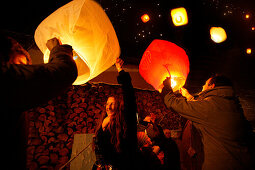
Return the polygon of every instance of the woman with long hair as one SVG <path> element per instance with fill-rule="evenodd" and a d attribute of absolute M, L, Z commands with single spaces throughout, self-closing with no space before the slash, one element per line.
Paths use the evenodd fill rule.
<path fill-rule="evenodd" d="M 122 67 L 124 62 L 118 58 L 115 65 L 120 75 L 117 78 L 118 82 L 121 86 L 122 90 L 122 95 L 120 96 L 115 95 L 108 97 L 105 107 L 105 111 L 103 111 L 102 116 L 98 123 L 98 126 L 95 133 L 94 143 L 96 156 L 97 160 L 95 164 L 94 168 L 108 169 L 112 168 L 113 169 L 128 169 L 134 165 L 135 165 L 135 157 L 137 150 L 137 138 L 136 134 L 137 132 L 136 109 L 136 100 L 133 87 L 131 81 L 129 73 L 125 72 Z"/>

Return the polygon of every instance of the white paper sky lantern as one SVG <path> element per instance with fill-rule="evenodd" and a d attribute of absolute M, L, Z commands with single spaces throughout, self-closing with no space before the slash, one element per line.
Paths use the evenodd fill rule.
<path fill-rule="evenodd" d="M 74 0 L 58 9 L 44 20 L 39 25 L 35 32 L 35 40 L 37 45 L 44 54 L 44 62 L 47 63 L 49 58 L 49 51 L 46 46 L 47 40 L 56 37 L 64 44 L 68 44 L 72 46 L 74 50 L 74 58 L 78 68 L 78 77 L 74 83 L 74 85 L 78 85 L 83 84 L 95 77 L 106 70 L 113 65 L 120 54 L 120 49 L 118 40 L 114 29 L 109 19 L 104 11 L 99 4 L 92 0 Z"/>

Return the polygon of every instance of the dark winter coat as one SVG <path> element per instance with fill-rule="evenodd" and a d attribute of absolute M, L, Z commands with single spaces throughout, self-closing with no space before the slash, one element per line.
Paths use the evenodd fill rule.
<path fill-rule="evenodd" d="M 49 63 L 45 64 L 30 65 L 16 64 L 2 64 L 0 70 L 0 81 L 1 79 L 0 91 L 2 100 L 0 104 L 1 114 L 1 127 L 2 157 L 5 167 L 9 169 L 23 169 L 26 156 L 24 151 L 26 142 L 25 123 L 26 120 L 21 120 L 22 112 L 26 110 L 44 103 L 60 94 L 69 88 L 75 80 L 77 76 L 77 68 L 75 63 L 72 58 L 72 47 L 67 45 L 63 45 L 54 47 L 50 54 L 50 58 Z"/>
<path fill-rule="evenodd" d="M 163 88 L 162 95 L 165 103 L 168 108 L 172 109 L 184 117 L 192 121 L 194 125 L 200 132 L 202 136 L 202 141 L 204 149 L 204 158 L 203 169 L 208 170 L 216 170 L 250 169 L 250 155 L 248 151 L 248 146 L 249 136 L 252 132 L 247 120 L 245 118 L 240 104 L 238 99 L 235 95 L 232 87 L 222 86 L 207 90 L 199 94 L 195 101 L 188 101 L 182 98 L 177 98 L 171 91 L 171 89 Z"/>

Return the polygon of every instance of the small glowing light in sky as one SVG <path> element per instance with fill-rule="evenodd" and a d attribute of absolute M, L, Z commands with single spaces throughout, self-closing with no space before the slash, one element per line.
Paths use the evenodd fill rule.
<path fill-rule="evenodd" d="M 143 16 L 142 14 L 141 20 L 145 23 L 149 21 L 150 19 L 149 15 L 148 14 L 144 14 Z"/>
<path fill-rule="evenodd" d="M 251 54 L 252 53 L 252 49 L 251 48 L 247 48 L 246 51 L 247 54 Z"/>
<path fill-rule="evenodd" d="M 253 32 L 255 29 L 255 27 L 250 28 L 252 29 Z"/>
<path fill-rule="evenodd" d="M 246 19 L 249 19 L 250 17 L 249 13 L 248 15 L 247 13 L 245 16 Z"/>

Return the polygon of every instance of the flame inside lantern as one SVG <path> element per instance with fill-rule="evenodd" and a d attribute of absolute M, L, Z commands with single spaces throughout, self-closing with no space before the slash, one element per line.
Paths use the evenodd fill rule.
<path fill-rule="evenodd" d="M 164 80 L 171 75 L 171 84 L 173 91 L 176 91 L 183 87 L 186 81 L 187 76 L 189 72 L 189 61 L 185 51 L 180 47 L 170 42 L 163 40 L 154 40 L 149 46 L 144 53 L 139 66 L 139 71 L 140 75 L 144 78 L 146 82 L 152 85 L 155 89 L 160 91 L 162 89 Z"/>

